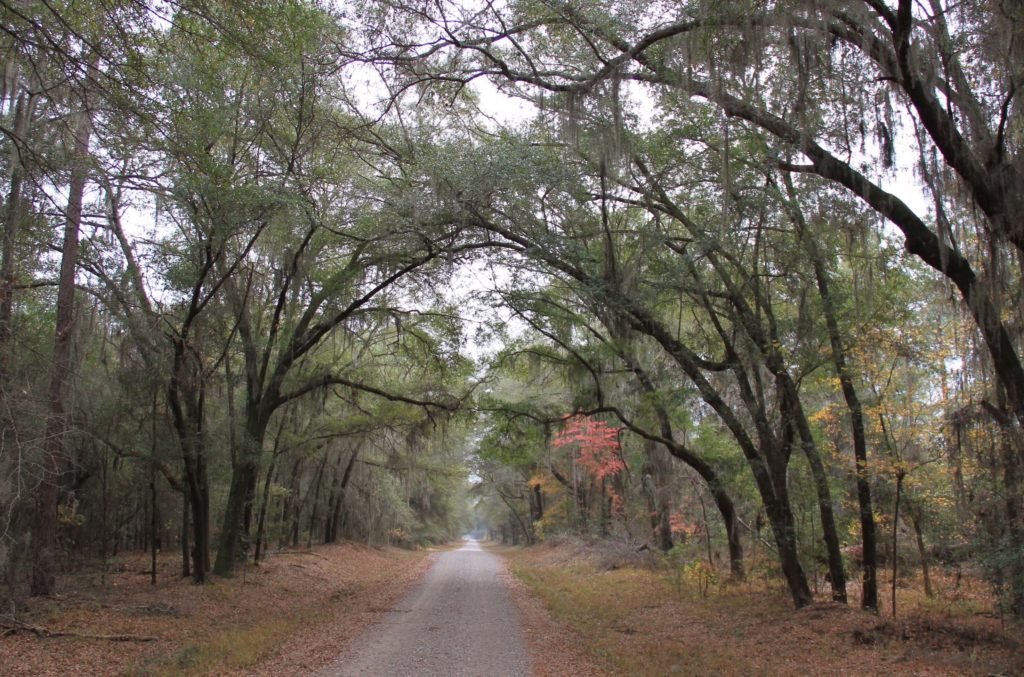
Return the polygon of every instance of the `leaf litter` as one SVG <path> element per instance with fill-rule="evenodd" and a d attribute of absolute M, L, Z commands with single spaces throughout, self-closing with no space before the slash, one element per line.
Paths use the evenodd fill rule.
<path fill-rule="evenodd" d="M 429 567 L 427 552 L 372 548 L 350 543 L 317 547 L 310 551 L 285 551 L 272 555 L 258 566 L 250 566 L 233 578 L 196 586 L 179 575 L 180 560 L 170 553 L 159 558 L 157 586 L 150 586 L 149 577 L 138 574 L 148 564 L 142 553 L 122 557 L 104 585 L 84 574 L 64 577 L 54 599 L 29 600 L 29 610 L 18 618 L 21 623 L 70 636 L 56 637 L 16 631 L 0 637 L 0 674 L 7 676 L 120 675 L 241 674 L 288 676 L 309 674 L 336 657 L 343 646 L 391 606 Z M 117 642 L 74 635 L 126 635 L 157 638 L 150 642 Z"/>

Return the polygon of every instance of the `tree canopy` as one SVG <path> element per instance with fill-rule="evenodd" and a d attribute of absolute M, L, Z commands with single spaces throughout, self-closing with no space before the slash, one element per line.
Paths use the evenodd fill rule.
<path fill-rule="evenodd" d="M 72 552 L 104 560 L 119 549 L 180 545 L 183 574 L 200 583 L 278 548 L 349 538 L 408 545 L 444 541 L 472 529 L 519 543 L 572 531 L 700 557 L 742 579 L 753 558 L 768 556 L 799 608 L 826 579 L 833 599 L 881 608 L 881 567 L 915 560 L 927 578 L 929 560 L 976 562 L 1013 615 L 1024 616 L 1022 278 L 1021 13 L 1006 3 L 881 0 L 751 3 L 517 0 L 504 3 L 392 2 L 147 3 L 122 0 L 95 7 L 32 1 L 3 4 L 0 157 L 4 177 L 0 276 L 0 556 L 12 598 L 51 593 Z"/>

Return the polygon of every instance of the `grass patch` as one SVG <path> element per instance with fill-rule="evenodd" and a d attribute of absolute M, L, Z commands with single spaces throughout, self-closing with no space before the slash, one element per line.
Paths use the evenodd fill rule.
<path fill-rule="evenodd" d="M 664 631 L 671 632 L 675 622 L 669 613 L 658 613 L 667 597 L 679 597 L 675 584 L 657 572 L 630 568 L 602 571 L 583 565 L 565 567 L 529 565 L 520 558 L 512 557 L 511 571 L 540 596 L 556 619 L 569 623 L 583 642 L 586 651 L 615 673 L 653 675 L 682 674 L 705 674 L 746 671 L 734 656 L 715 646 L 663 641 L 662 632 L 652 632 L 651 625 L 661 624 Z"/>
<path fill-rule="evenodd" d="M 273 654 L 279 646 L 304 624 L 298 619 L 285 619 L 262 622 L 250 627 L 232 628 L 213 637 L 199 646 L 195 654 L 193 663 L 187 666 L 187 672 L 193 674 L 203 674 L 212 672 L 233 671 L 255 665 L 268 656 Z M 173 671 L 164 674 L 169 675 L 182 673 Z"/>
<path fill-rule="evenodd" d="M 235 673 L 254 666 L 277 651 L 281 645 L 308 623 L 315 620 L 313 614 L 303 614 L 295 617 L 270 619 L 246 626 L 229 626 L 209 635 L 207 639 L 187 643 L 169 654 L 150 658 L 132 674 L 149 677 L 170 677 L 176 675 L 191 675 Z"/>

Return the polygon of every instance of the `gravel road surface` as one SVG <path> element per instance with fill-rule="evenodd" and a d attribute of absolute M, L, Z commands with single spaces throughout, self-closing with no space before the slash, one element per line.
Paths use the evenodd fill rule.
<path fill-rule="evenodd" d="M 530 665 L 516 609 L 509 596 L 504 579 L 506 571 L 500 558 L 481 549 L 476 541 L 468 541 L 462 548 L 433 555 L 436 562 L 418 586 L 385 615 L 384 619 L 355 641 L 346 653 L 320 673 L 320 677 L 380 676 L 509 677 L 530 675 Z"/>

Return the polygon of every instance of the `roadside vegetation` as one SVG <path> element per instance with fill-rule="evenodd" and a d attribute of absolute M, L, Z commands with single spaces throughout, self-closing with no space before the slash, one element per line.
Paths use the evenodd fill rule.
<path fill-rule="evenodd" d="M 787 604 L 786 590 L 774 578 L 756 575 L 741 583 L 730 582 L 669 558 L 632 554 L 600 542 L 561 541 L 525 549 L 504 549 L 513 573 L 541 597 L 554 619 L 571 627 L 574 633 L 561 641 L 582 647 L 584 654 L 606 674 L 631 675 L 796 675 L 817 674 L 1012 675 L 1024 670 L 1020 633 L 993 616 L 991 591 L 976 578 L 958 582 L 944 573 L 936 576 L 934 597 L 925 596 L 920 580 L 909 580 L 898 590 L 903 614 L 897 619 L 882 617 L 829 601 L 826 594 L 795 614 Z"/>

